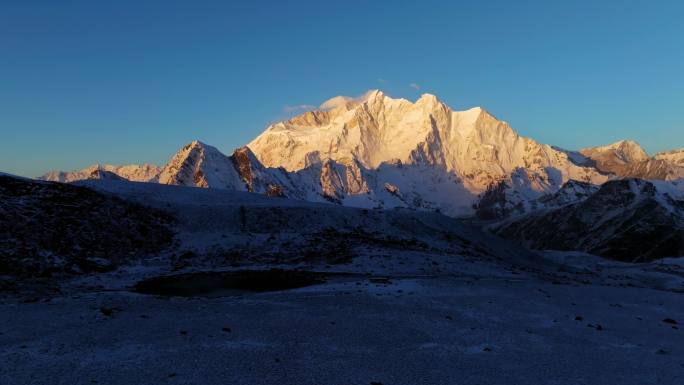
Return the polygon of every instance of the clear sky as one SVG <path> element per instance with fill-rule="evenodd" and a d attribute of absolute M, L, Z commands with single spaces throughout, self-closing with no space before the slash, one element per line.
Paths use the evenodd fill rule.
<path fill-rule="evenodd" d="M 164 163 L 183 144 L 197 138 L 228 152 L 252 139 L 270 123 L 296 113 L 299 105 L 317 105 L 335 95 L 359 95 L 368 89 L 379 88 L 391 96 L 414 100 L 424 92 L 434 93 L 456 110 L 481 105 L 525 136 L 570 149 L 607 143 L 626 138 L 637 140 L 651 153 L 684 145 L 684 1 L 354 1 L 14 1 L 0 0 L 0 171 L 35 177 L 49 169 L 78 169 L 93 163 Z"/>

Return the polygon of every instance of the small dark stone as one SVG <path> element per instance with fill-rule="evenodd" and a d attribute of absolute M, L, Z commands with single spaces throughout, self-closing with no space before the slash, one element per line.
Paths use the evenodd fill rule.
<path fill-rule="evenodd" d="M 108 317 L 113 315 L 114 311 L 114 309 L 105 307 L 101 307 L 100 310 L 100 311 L 103 315 L 108 316 Z"/>
<path fill-rule="evenodd" d="M 177 374 L 175 373 L 170 373 L 168 376 L 169 378 L 176 377 Z"/>
<path fill-rule="evenodd" d="M 446 318 L 448 320 L 453 320 L 453 318 L 451 316 L 447 315 Z"/>
<path fill-rule="evenodd" d="M 223 327 L 222 330 L 223 332 L 227 332 L 228 333 L 232 332 L 232 329 L 228 327 Z"/>
<path fill-rule="evenodd" d="M 596 330 L 600 331 L 604 330 L 603 329 L 602 325 L 598 324 L 596 326 Z"/>
<path fill-rule="evenodd" d="M 392 282 L 389 278 L 383 277 L 373 277 L 375 278 L 371 278 L 368 280 L 372 283 L 379 284 L 383 284 L 388 285 L 386 284 L 391 284 Z"/>
<path fill-rule="evenodd" d="M 491 348 L 487 347 L 486 347 L 482 350 L 485 352 L 491 352 L 492 350 Z"/>
<path fill-rule="evenodd" d="M 662 322 L 675 325 L 677 324 L 677 321 L 673 319 L 669 318 L 666 318 L 662 320 Z"/>
<path fill-rule="evenodd" d="M 581 316 L 576 316 L 575 319 L 577 321 L 582 321 L 583 319 L 583 317 Z"/>
<path fill-rule="evenodd" d="M 189 332 L 182 330 L 184 331 L 180 331 L 180 334 L 183 335 L 187 335 L 188 333 Z"/>

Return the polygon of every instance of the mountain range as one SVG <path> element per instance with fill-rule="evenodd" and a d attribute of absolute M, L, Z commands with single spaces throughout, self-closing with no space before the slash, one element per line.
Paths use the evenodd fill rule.
<path fill-rule="evenodd" d="M 622 141 L 606 146 L 569 151 L 520 136 L 506 122 L 499 120 L 481 107 L 456 112 L 433 95 L 424 94 L 416 102 L 388 97 L 380 90 L 373 90 L 357 98 L 338 96 L 322 103 L 320 108 L 272 125 L 248 144 L 228 155 L 209 145 L 196 141 L 183 146 L 162 169 L 152 165 L 128 166 L 96 165 L 76 172 L 50 172 L 40 179 L 64 182 L 79 180 L 118 177 L 134 181 L 246 191 L 316 202 L 327 202 L 365 208 L 404 208 L 439 211 L 449 216 L 491 219 L 526 213 L 546 207 L 560 199 L 566 204 L 597 190 L 596 186 L 611 180 L 626 178 L 654 179 L 675 182 L 684 177 L 684 149 L 649 156 L 635 141 Z"/>

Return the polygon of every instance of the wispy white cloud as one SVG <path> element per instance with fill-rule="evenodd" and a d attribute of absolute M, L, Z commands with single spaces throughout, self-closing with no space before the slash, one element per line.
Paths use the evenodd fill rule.
<path fill-rule="evenodd" d="M 378 78 L 377 81 L 382 84 L 388 83 L 387 82 L 387 80 L 383 78 Z"/>
<path fill-rule="evenodd" d="M 283 107 L 283 112 L 287 113 L 291 113 L 295 112 L 315 110 L 316 106 L 305 104 L 301 104 L 299 105 L 295 105 L 293 106 L 287 105 Z"/>
<path fill-rule="evenodd" d="M 411 83 L 409 86 L 414 89 L 416 90 L 420 90 L 421 86 L 419 84 L 415 83 Z"/>

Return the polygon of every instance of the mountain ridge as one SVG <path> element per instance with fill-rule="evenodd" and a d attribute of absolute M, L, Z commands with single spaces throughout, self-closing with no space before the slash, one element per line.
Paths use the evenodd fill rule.
<path fill-rule="evenodd" d="M 79 180 L 88 179 L 92 176 L 102 172 L 111 173 L 128 180 L 142 182 L 155 182 L 158 175 L 161 170 L 158 166 L 146 163 L 142 164 L 115 165 L 111 164 L 101 164 L 97 163 L 80 170 L 68 171 L 51 171 L 46 173 L 37 179 L 43 180 L 61 182 L 71 182 Z"/>
<path fill-rule="evenodd" d="M 610 180 L 626 177 L 673 180 L 684 177 L 684 168 L 667 159 L 679 156 L 658 154 L 662 159 L 651 158 L 635 141 L 627 140 L 575 152 L 540 143 L 520 135 L 506 122 L 498 119 L 481 106 L 461 111 L 453 110 L 435 95 L 424 93 L 414 102 L 389 97 L 380 90 L 371 90 L 359 97 L 337 96 L 324 101 L 319 108 L 271 125 L 249 143 L 228 155 L 202 142 L 194 141 L 182 147 L 150 181 L 168 184 L 229 189 L 368 208 L 385 208 L 400 207 L 425 210 L 438 210 L 450 216 L 499 216 L 505 213 L 524 213 L 546 204 L 540 198 L 558 193 L 571 180 L 598 186 Z M 83 172 L 61 177 L 62 182 L 99 176 Z M 113 169 L 111 173 L 130 180 Z M 563 200 L 580 193 L 557 198 Z M 61 179 L 53 175 L 49 180 Z"/>

